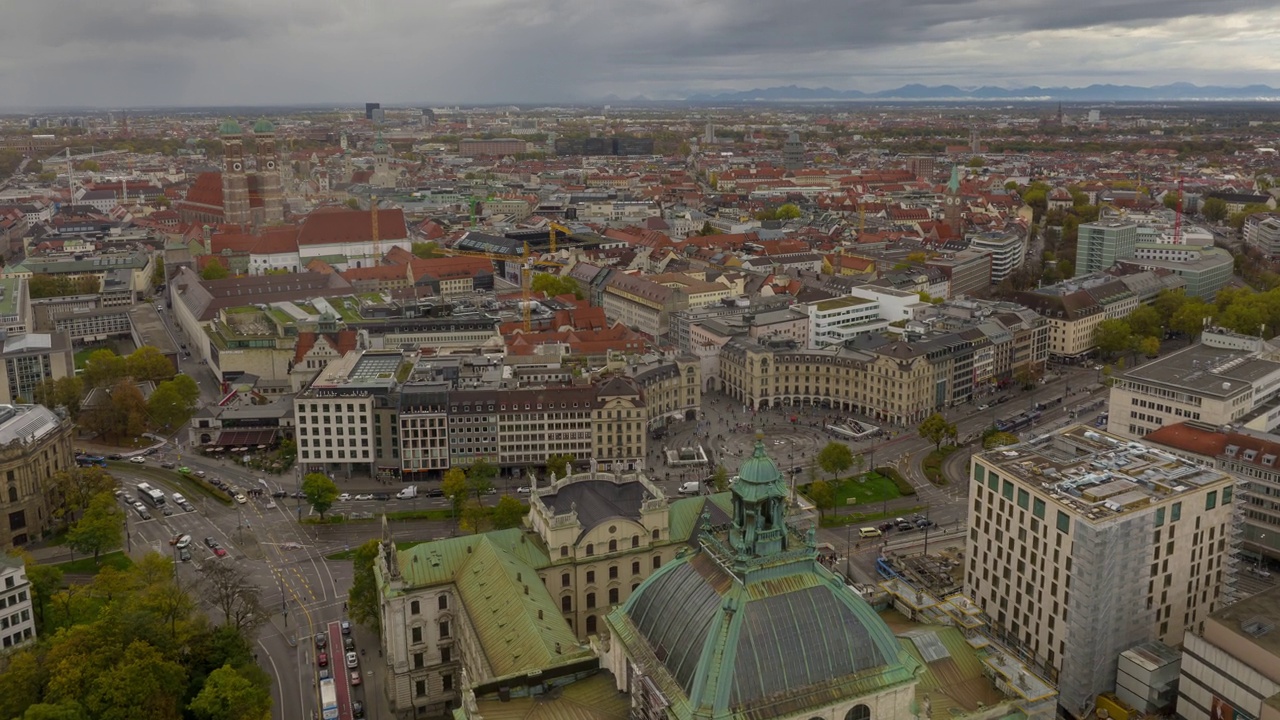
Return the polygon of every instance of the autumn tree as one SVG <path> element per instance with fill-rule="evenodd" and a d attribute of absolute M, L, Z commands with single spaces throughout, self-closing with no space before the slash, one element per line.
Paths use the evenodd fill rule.
<path fill-rule="evenodd" d="M 147 403 L 138 387 L 127 379 L 121 378 L 114 383 L 104 396 L 99 397 L 96 402 L 82 413 L 82 423 L 95 432 L 110 439 L 118 439 L 123 437 L 138 436 L 148 428 L 148 412 Z"/>
<path fill-rule="evenodd" d="M 1147 305 L 1139 305 L 1125 320 L 1128 324 L 1133 335 L 1139 337 L 1159 337 L 1163 335 L 1163 319 L 1155 307 Z"/>
<path fill-rule="evenodd" d="M 1215 222 L 1220 222 L 1227 218 L 1229 211 L 1226 201 L 1220 198 L 1214 197 L 1209 197 L 1201 205 L 1200 212 L 1206 219 Z"/>
<path fill-rule="evenodd" d="M 527 506 L 515 498 L 508 495 L 502 495 L 490 513 L 493 529 L 498 530 L 520 527 L 527 513 Z"/>
<path fill-rule="evenodd" d="M 52 409 L 65 408 L 68 414 L 72 416 L 78 415 L 81 409 L 81 403 L 84 393 L 84 383 L 80 376 L 69 376 L 57 379 L 49 378 L 42 381 L 33 392 L 33 399 L 35 403 L 40 404 Z"/>
<path fill-rule="evenodd" d="M 808 492 L 808 496 L 818 510 L 821 522 L 825 509 L 833 508 L 836 500 L 836 494 L 834 489 L 831 484 L 824 480 L 817 480 L 809 485 Z"/>
<path fill-rule="evenodd" d="M 1130 349 L 1133 343 L 1133 334 L 1129 325 L 1124 319 L 1114 318 L 1104 320 L 1096 327 L 1094 340 L 1100 352 L 1107 357 L 1113 357 Z"/>
<path fill-rule="evenodd" d="M 140 717 L 171 718 L 180 717 L 180 694 L 175 693 L 173 689 L 185 687 L 187 678 L 185 669 L 177 663 L 167 658 L 154 646 L 142 640 L 135 640 L 124 651 L 119 661 L 107 667 L 90 686 L 86 705 L 96 720 L 135 720 Z"/>
<path fill-rule="evenodd" d="M 463 504 L 459 521 L 461 529 L 474 533 L 482 532 L 490 521 L 489 513 L 478 499 L 469 498 Z"/>
<path fill-rule="evenodd" d="M 120 546 L 122 540 L 124 513 L 119 507 L 112 493 L 104 492 L 93 497 L 83 515 L 72 527 L 67 535 L 67 545 L 79 552 L 92 555 L 96 564 L 102 551 Z"/>
<path fill-rule="evenodd" d="M 1191 298 L 1182 304 L 1174 314 L 1170 322 L 1171 329 L 1187 337 L 1189 344 L 1193 344 L 1197 340 L 1203 329 L 1205 320 L 1213 316 L 1213 306 L 1198 298 Z"/>
<path fill-rule="evenodd" d="M 1159 338 L 1150 336 L 1140 338 L 1137 342 L 1136 349 L 1148 358 L 1154 358 L 1158 356 L 1161 347 Z"/>
<path fill-rule="evenodd" d="M 954 439 L 958 433 L 957 427 L 954 423 L 948 422 L 941 413 L 935 412 L 921 422 L 918 428 L 918 433 L 920 437 L 927 440 L 935 445 L 935 450 L 940 450 L 941 444 L 949 438 Z"/>
<path fill-rule="evenodd" d="M 530 287 L 531 291 L 537 293 L 544 293 L 549 297 L 571 294 L 581 301 L 585 297 L 577 280 L 571 277 L 554 275 L 549 273 L 536 273 L 531 280 Z"/>
<path fill-rule="evenodd" d="M 353 553 L 353 580 L 348 596 L 349 613 L 352 619 L 380 635 L 380 608 L 374 566 L 378 559 L 380 544 L 378 539 L 370 539 L 355 549 Z"/>
<path fill-rule="evenodd" d="M 826 444 L 817 456 L 818 465 L 834 478 L 851 467 L 853 463 L 853 454 L 847 444 L 833 441 Z"/>
<path fill-rule="evenodd" d="M 177 372 L 171 360 L 154 347 L 150 346 L 142 346 L 125 358 L 125 372 L 137 382 L 148 381 L 157 382 L 173 378 Z"/>
<path fill-rule="evenodd" d="M 718 464 L 711 477 L 711 485 L 716 492 L 724 492 L 728 490 L 730 486 L 729 479 L 729 475 L 727 470 L 722 464 Z"/>
<path fill-rule="evenodd" d="M 461 467 L 454 467 L 446 472 L 442 480 L 441 491 L 450 502 L 455 520 L 459 517 L 462 506 L 469 492 L 467 473 Z"/>
<path fill-rule="evenodd" d="M 187 707 L 199 720 L 264 720 L 270 717 L 271 699 L 269 690 L 255 683 L 228 663 L 210 673 L 200 692 Z"/>
<path fill-rule="evenodd" d="M 88 467 L 71 467 L 54 473 L 51 478 L 53 486 L 62 499 L 62 503 L 54 509 L 54 515 L 63 519 L 67 525 L 74 519 L 76 514 L 87 509 L 92 499 L 104 493 L 110 495 L 116 487 L 116 481 L 105 469 L 95 466 Z"/>
<path fill-rule="evenodd" d="M 309 473 L 304 477 L 301 490 L 305 498 L 315 512 L 319 513 L 323 521 L 325 514 L 333 505 L 340 493 L 338 488 L 332 479 L 322 473 Z"/>

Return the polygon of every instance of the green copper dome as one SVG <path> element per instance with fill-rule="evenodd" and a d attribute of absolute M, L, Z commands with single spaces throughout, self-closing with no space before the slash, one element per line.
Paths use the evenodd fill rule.
<path fill-rule="evenodd" d="M 259 134 L 274 133 L 274 125 L 264 118 L 259 120 L 254 124 L 252 129 L 255 134 Z"/>
<path fill-rule="evenodd" d="M 774 462 L 766 453 L 762 435 L 758 435 L 753 454 L 739 466 L 738 477 L 733 486 L 733 492 L 748 501 L 757 501 L 766 497 L 780 497 L 786 495 L 786 484 L 783 474 Z"/>
<path fill-rule="evenodd" d="M 243 132 L 242 127 L 233 119 L 229 118 L 220 125 L 219 132 L 222 136 L 237 135 L 241 135 Z"/>

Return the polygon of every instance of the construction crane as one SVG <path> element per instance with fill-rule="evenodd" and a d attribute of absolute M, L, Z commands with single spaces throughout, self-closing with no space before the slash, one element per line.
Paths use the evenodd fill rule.
<path fill-rule="evenodd" d="M 573 233 L 567 226 L 550 221 L 549 226 L 550 238 L 549 253 L 554 254 L 557 250 L 557 232 L 562 233 L 567 236 Z"/>
<path fill-rule="evenodd" d="M 525 332 L 531 332 L 532 322 L 531 306 L 532 302 L 531 277 L 535 264 L 560 265 L 555 263 L 536 262 L 531 255 L 527 241 L 523 246 L 523 253 L 518 256 L 503 254 L 451 249 L 450 256 L 459 257 L 474 257 L 500 261 L 507 263 L 520 261 L 520 277 L 522 308 L 521 314 Z"/>
<path fill-rule="evenodd" d="M 373 244 L 375 259 L 375 263 L 381 264 L 383 256 L 379 225 L 378 199 L 376 195 L 371 195 L 370 200 L 371 222 L 371 235 Z"/>

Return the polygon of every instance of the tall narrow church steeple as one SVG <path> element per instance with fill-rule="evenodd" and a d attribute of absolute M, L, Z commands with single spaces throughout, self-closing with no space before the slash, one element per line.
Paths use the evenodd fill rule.
<path fill-rule="evenodd" d="M 243 129 L 234 119 L 229 119 L 221 124 L 219 130 L 224 150 L 224 166 L 222 178 L 223 192 L 223 221 L 229 224 L 248 225 L 250 221 L 250 205 L 243 144 Z"/>

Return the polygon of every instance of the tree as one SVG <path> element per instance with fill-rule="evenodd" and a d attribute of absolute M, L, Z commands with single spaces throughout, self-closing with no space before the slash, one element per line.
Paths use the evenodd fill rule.
<path fill-rule="evenodd" d="M 156 257 L 154 270 L 150 279 L 151 284 L 153 287 L 157 287 L 165 282 L 166 275 L 163 257 Z"/>
<path fill-rule="evenodd" d="M 998 447 L 1017 444 L 1019 440 L 1016 435 L 1008 432 L 1000 431 L 996 431 L 985 436 L 983 440 L 983 445 L 984 449 L 992 449 Z"/>
<path fill-rule="evenodd" d="M 352 210 L 360 210 L 360 204 L 358 198 L 352 197 L 347 199 L 345 204 Z"/>
<path fill-rule="evenodd" d="M 545 293 L 549 297 L 555 297 L 560 295 L 571 294 L 580 300 L 584 299 L 584 295 L 576 279 L 571 277 L 554 275 L 547 273 L 536 273 L 532 278 L 530 287 L 533 292 Z"/>
<path fill-rule="evenodd" d="M 194 715 L 202 720 L 264 720 L 270 716 L 271 704 L 270 693 L 243 675 L 229 663 L 211 672 L 201 690 L 188 706 Z"/>
<path fill-rule="evenodd" d="M 314 511 L 318 512 L 323 520 L 325 514 L 332 506 L 339 494 L 339 489 L 332 479 L 322 473 L 309 473 L 303 478 L 302 491 L 306 500 L 310 504 Z"/>
<path fill-rule="evenodd" d="M 553 475 L 558 478 L 564 478 L 568 473 L 575 456 L 568 454 L 559 454 L 548 457 L 546 467 L 548 473 Z"/>
<path fill-rule="evenodd" d="M 21 717 L 25 709 L 40 701 L 43 689 L 48 681 L 49 671 L 43 660 L 42 654 L 35 647 L 12 654 L 9 658 L 4 672 L 0 672 L 0 717 L 11 718 Z"/>
<path fill-rule="evenodd" d="M 1139 339 L 1137 343 L 1137 350 L 1150 359 L 1159 356 L 1160 346 L 1160 341 L 1157 337 L 1147 336 Z"/>
<path fill-rule="evenodd" d="M 462 505 L 466 498 L 469 491 L 467 473 L 459 467 L 455 466 L 446 472 L 442 480 L 441 489 L 444 495 L 450 502 L 455 520 L 459 517 Z"/>
<path fill-rule="evenodd" d="M 201 273 L 201 278 L 207 281 L 218 280 L 227 278 L 230 274 L 227 268 L 219 258 L 214 257 L 209 259 L 205 267 Z"/>
<path fill-rule="evenodd" d="M 21 716 L 21 720 L 88 720 L 84 709 L 80 704 L 73 701 L 65 701 L 57 704 L 41 703 L 31 704 Z"/>
<path fill-rule="evenodd" d="M 262 603 L 260 587 L 253 577 L 240 566 L 232 563 L 208 563 L 204 569 L 202 587 L 202 597 L 222 613 L 225 625 L 248 639 L 254 637 L 257 630 L 269 620 L 270 613 Z"/>
<path fill-rule="evenodd" d="M 1132 345 L 1132 332 L 1126 320 L 1116 318 L 1104 320 L 1095 328 L 1095 342 L 1103 356 L 1112 357 L 1129 349 Z"/>
<path fill-rule="evenodd" d="M 777 208 L 774 215 L 777 220 L 790 220 L 802 217 L 802 212 L 799 207 L 792 203 L 786 203 Z"/>
<path fill-rule="evenodd" d="M 943 441 L 956 436 L 958 432 L 956 425 L 947 421 L 941 413 L 935 412 L 921 422 L 918 428 L 919 436 L 935 444 L 935 450 L 939 450 Z"/>
<path fill-rule="evenodd" d="M 80 520 L 76 522 L 67 535 L 67 544 L 76 551 L 86 554 L 92 554 L 96 564 L 102 551 L 119 546 L 122 539 L 124 513 L 119 507 L 112 493 L 99 493 L 92 499 Z"/>
<path fill-rule="evenodd" d="M 438 244 L 434 242 L 413 242 L 411 245 L 411 251 L 414 256 L 423 259 L 432 259 L 446 256 L 440 249 Z"/>
<path fill-rule="evenodd" d="M 139 435 L 146 430 L 148 419 L 147 404 L 140 389 L 130 381 L 122 378 L 116 381 L 105 397 L 100 397 L 97 402 L 83 413 L 82 423 L 102 436 L 114 439 Z"/>
<path fill-rule="evenodd" d="M 490 513 L 493 527 L 498 530 L 520 527 L 528 510 L 527 506 L 515 498 L 508 495 L 502 495 Z"/>
<path fill-rule="evenodd" d="M 493 481 L 498 474 L 498 468 L 484 459 L 479 459 L 467 468 L 467 488 L 479 502 L 483 495 L 487 494 L 494 488 Z"/>
<path fill-rule="evenodd" d="M 1169 191 L 1164 194 L 1162 201 L 1163 206 L 1167 209 L 1177 209 L 1181 203 L 1181 194 L 1175 191 Z"/>
<path fill-rule="evenodd" d="M 459 524 L 462 529 L 474 533 L 478 533 L 484 530 L 489 520 L 489 513 L 478 499 L 467 499 L 462 506 Z"/>
<path fill-rule="evenodd" d="M 834 489 L 831 484 L 824 480 L 817 480 L 809 485 L 808 495 L 810 499 L 818 509 L 821 523 L 824 509 L 834 509 L 836 498 L 836 494 Z"/>
<path fill-rule="evenodd" d="M 173 689 L 186 687 L 186 671 L 182 666 L 164 657 L 158 649 L 142 640 L 134 640 L 125 650 L 119 662 L 107 666 L 91 685 L 86 704 L 95 720 L 134 720 L 139 717 L 172 718 L 181 716 L 181 693 L 175 693 Z"/>
<path fill-rule="evenodd" d="M 1228 215 L 1229 210 L 1226 201 L 1221 198 L 1211 197 L 1205 200 L 1201 207 L 1201 214 L 1207 219 L 1213 222 L 1220 222 L 1225 219 Z"/>
<path fill-rule="evenodd" d="M 126 373 L 136 381 L 158 381 L 169 380 L 175 376 L 176 370 L 172 362 L 153 346 L 142 346 L 125 358 Z"/>
<path fill-rule="evenodd" d="M 981 168 L 985 166 L 985 161 L 983 157 L 979 156 L 974 156 L 967 162 L 967 167 L 976 169 Z"/>
<path fill-rule="evenodd" d="M 729 477 L 727 469 L 722 465 L 717 465 L 711 479 L 711 484 L 716 492 L 726 492 L 729 488 Z"/>
<path fill-rule="evenodd" d="M 47 378 L 38 385 L 33 392 L 33 398 L 36 403 L 54 409 L 60 407 L 65 408 L 69 415 L 74 416 L 79 414 L 81 407 L 81 399 L 83 395 L 83 382 L 79 376 L 69 376 L 57 379 Z"/>
<path fill-rule="evenodd" d="M 147 401 L 148 415 L 155 424 L 170 429 L 177 429 L 189 421 L 195 411 L 199 395 L 198 385 L 188 376 L 182 375 L 172 380 L 160 383 Z"/>
<path fill-rule="evenodd" d="M 82 376 L 85 382 L 90 388 L 105 387 L 115 383 L 127 374 L 127 365 L 126 360 L 107 349 L 100 349 L 89 354 L 85 361 Z"/>
<path fill-rule="evenodd" d="M 817 462 L 820 467 L 834 478 L 853 465 L 852 452 L 846 443 L 831 441 L 818 453 Z"/>
<path fill-rule="evenodd" d="M 1203 329 L 1204 321 L 1213 316 L 1213 307 L 1199 298 L 1191 298 L 1186 301 L 1174 314 L 1170 322 L 1170 328 L 1175 331 L 1186 336 L 1190 344 L 1196 341 Z"/>
<path fill-rule="evenodd" d="M 116 481 L 105 469 L 95 466 L 82 468 L 74 467 L 56 472 L 51 477 L 53 486 L 62 499 L 62 503 L 54 510 L 55 517 L 61 517 L 67 525 L 73 520 L 76 514 L 87 509 L 92 499 L 103 493 L 111 494 L 116 486 Z"/>
<path fill-rule="evenodd" d="M 1057 268 L 1061 278 L 1069 278 L 1074 276 L 1074 262 L 1067 258 L 1064 258 L 1056 261 Z"/>
<path fill-rule="evenodd" d="M 1171 290 L 1161 290 L 1151 305 L 1163 323 L 1163 327 L 1171 329 L 1172 319 L 1177 312 L 1188 300 L 1183 289 Z"/>
<path fill-rule="evenodd" d="M 42 629 L 46 621 L 45 610 L 53 595 L 63 584 L 63 571 L 55 566 L 36 563 L 29 555 L 25 557 L 28 581 L 31 585 L 32 599 L 35 607 L 37 628 Z"/>
<path fill-rule="evenodd" d="M 374 567 L 380 553 L 380 542 L 376 539 L 371 539 L 356 548 L 353 554 L 353 580 L 348 596 L 349 613 L 352 619 L 380 635 L 380 608 Z"/>
<path fill-rule="evenodd" d="M 1159 337 L 1163 335 L 1163 329 L 1162 318 L 1159 313 L 1153 306 L 1141 305 L 1130 314 L 1126 319 L 1133 335 L 1140 337 Z"/>

